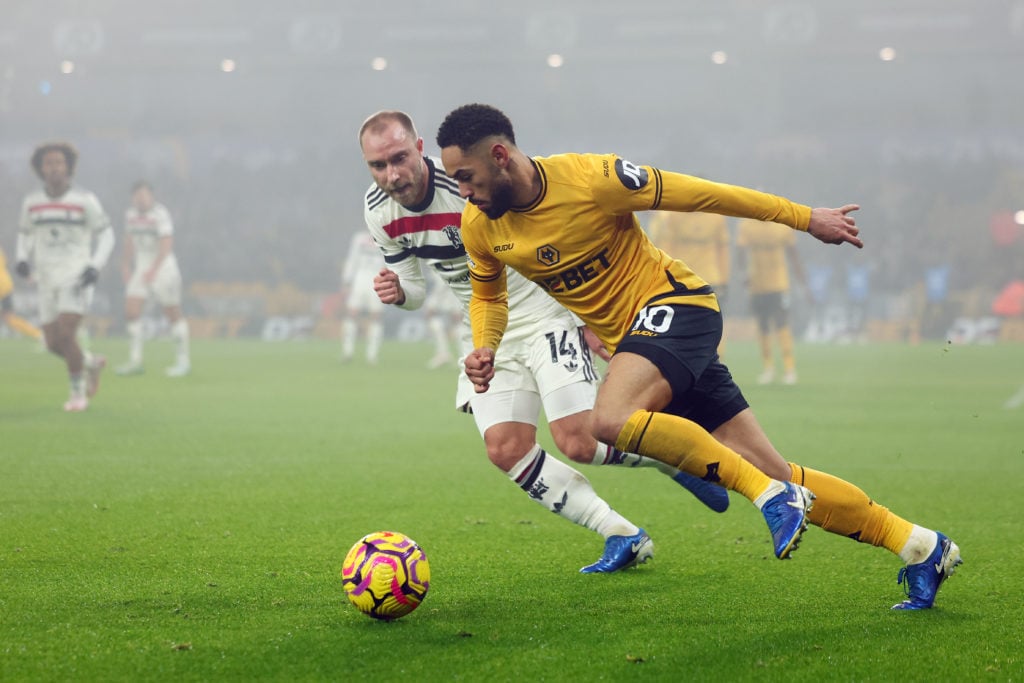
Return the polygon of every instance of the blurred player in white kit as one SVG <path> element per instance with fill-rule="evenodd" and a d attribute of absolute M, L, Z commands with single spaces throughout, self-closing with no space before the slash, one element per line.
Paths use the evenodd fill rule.
<path fill-rule="evenodd" d="M 38 284 L 40 321 L 47 349 L 65 360 L 70 383 L 70 396 L 63 406 L 66 412 L 80 412 L 87 409 L 90 397 L 96 393 L 105 359 L 82 349 L 77 340 L 79 327 L 91 304 L 95 284 L 114 247 L 115 237 L 109 219 L 95 194 L 71 184 L 78 156 L 74 146 L 64 142 L 42 144 L 34 150 L 30 163 L 43 183 L 43 188 L 29 193 L 22 203 L 16 251 L 16 272 L 23 278 L 35 277 Z"/>
<path fill-rule="evenodd" d="M 444 280 L 437 278 L 426 295 L 423 307 L 427 328 L 436 350 L 426 366 L 430 369 L 438 369 L 455 363 L 458 353 L 453 354 L 451 350 L 453 341 L 458 346 L 462 320 L 462 305 L 448 284 Z"/>
<path fill-rule="evenodd" d="M 342 270 L 341 283 L 341 297 L 343 304 L 343 317 L 341 325 L 342 360 L 347 362 L 353 359 L 360 326 L 362 327 L 366 345 L 365 356 L 368 363 L 375 364 L 378 359 L 383 333 L 381 318 L 383 307 L 373 289 L 373 279 L 383 265 L 381 253 L 371 237 L 362 230 L 353 235 Z"/>
<path fill-rule="evenodd" d="M 173 248 L 174 228 L 170 213 L 164 205 L 156 201 L 152 186 L 141 180 L 132 187 L 131 207 L 126 210 L 124 221 L 125 242 L 121 260 L 122 277 L 126 286 L 125 312 L 126 328 L 129 338 L 129 361 L 115 370 L 120 375 L 135 375 L 144 373 L 143 355 L 144 331 L 141 317 L 146 300 L 151 297 L 158 302 L 169 324 L 170 334 L 175 345 L 175 363 L 165 370 L 166 376 L 174 378 L 186 376 L 191 371 L 189 325 L 182 313 L 182 276 Z"/>

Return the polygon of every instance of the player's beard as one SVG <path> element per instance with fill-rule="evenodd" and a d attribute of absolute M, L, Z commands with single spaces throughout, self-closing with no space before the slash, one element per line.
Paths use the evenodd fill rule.
<path fill-rule="evenodd" d="M 481 210 L 491 219 L 494 220 L 500 218 L 512 208 L 514 199 L 514 194 L 511 181 L 507 178 L 502 178 L 496 181 L 488 207 Z"/>
<path fill-rule="evenodd" d="M 427 193 L 426 186 L 426 174 L 422 169 L 418 168 L 412 175 L 408 183 L 390 188 L 381 187 L 392 199 L 407 208 L 415 206 L 424 200 Z"/>

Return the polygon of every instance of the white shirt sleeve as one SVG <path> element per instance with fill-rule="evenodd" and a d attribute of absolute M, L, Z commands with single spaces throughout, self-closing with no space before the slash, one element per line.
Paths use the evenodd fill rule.
<path fill-rule="evenodd" d="M 422 306 L 426 298 L 427 283 L 419 259 L 408 251 L 394 239 L 390 238 L 379 223 L 379 218 L 372 212 L 366 209 L 364 216 L 367 228 L 371 236 L 379 247 L 384 257 L 386 267 L 398 275 L 405 298 L 403 304 L 396 304 L 397 307 L 406 310 L 416 310 Z"/>
<path fill-rule="evenodd" d="M 91 231 L 97 238 L 97 242 L 90 260 L 90 265 L 98 270 L 102 269 L 106 264 L 113 250 L 115 243 L 114 231 L 110 220 L 96 196 L 90 192 L 87 203 L 87 220 Z"/>
<path fill-rule="evenodd" d="M 407 310 L 416 310 L 422 306 L 426 298 L 427 283 L 419 260 L 412 255 L 402 260 L 392 264 L 387 265 L 399 276 L 400 284 L 405 295 L 405 301 L 397 307 Z"/>
<path fill-rule="evenodd" d="M 354 278 L 357 267 L 359 246 L 358 247 L 359 235 L 355 233 L 350 242 L 346 257 L 342 267 L 341 276 L 341 280 L 342 286 L 350 286 Z"/>
<path fill-rule="evenodd" d="M 161 204 L 157 213 L 157 232 L 159 237 L 165 237 L 172 236 L 174 232 L 174 228 L 171 215 L 168 209 Z"/>
<path fill-rule="evenodd" d="M 101 232 L 99 234 L 95 249 L 90 260 L 90 265 L 100 271 L 106 264 L 113 250 L 115 243 L 114 229 L 108 224 L 107 228 Z"/>

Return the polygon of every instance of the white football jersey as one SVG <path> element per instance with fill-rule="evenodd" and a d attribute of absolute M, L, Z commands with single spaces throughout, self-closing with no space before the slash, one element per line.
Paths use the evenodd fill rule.
<path fill-rule="evenodd" d="M 364 231 L 357 231 L 352 237 L 344 264 L 342 268 L 341 281 L 343 286 L 372 288 L 373 279 L 384 266 L 384 260 L 379 249 L 373 239 Z"/>
<path fill-rule="evenodd" d="M 133 247 L 134 252 L 136 269 L 146 269 L 153 263 L 159 252 L 161 238 L 173 235 L 174 231 L 173 223 L 169 212 L 163 204 L 156 203 L 151 210 L 143 212 L 131 207 L 125 213 L 125 232 Z M 173 258 L 173 254 L 169 254 L 168 259 Z"/>
<path fill-rule="evenodd" d="M 364 215 L 369 232 L 383 253 L 387 267 L 397 273 L 408 296 L 402 308 L 415 309 L 422 305 L 426 287 L 426 281 L 420 265 L 421 261 L 431 267 L 456 295 L 464 312 L 468 310 L 471 294 L 468 263 L 461 235 L 461 215 L 466 202 L 459 194 L 457 183 L 444 174 L 439 160 L 424 156 L 429 170 L 427 195 L 419 207 L 407 208 L 391 198 L 374 183 L 366 193 Z M 570 314 L 545 292 L 511 269 L 507 269 L 509 317 L 505 338 L 531 335 L 532 323 Z M 408 295 L 410 290 L 419 293 L 412 301 Z"/>
<path fill-rule="evenodd" d="M 91 192 L 72 186 L 65 194 L 57 198 L 49 197 L 42 188 L 28 194 L 23 201 L 19 225 L 19 231 L 31 247 L 36 275 L 43 287 L 75 279 L 91 263 L 93 238 L 102 232 L 111 228 L 111 224 L 97 197 Z M 95 266 L 100 269 L 104 264 L 100 263 Z"/>

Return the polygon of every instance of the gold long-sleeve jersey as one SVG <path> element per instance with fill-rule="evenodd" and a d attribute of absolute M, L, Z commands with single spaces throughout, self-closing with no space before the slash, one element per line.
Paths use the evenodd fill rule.
<path fill-rule="evenodd" d="M 787 256 L 787 249 L 795 244 L 795 234 L 784 225 L 747 219 L 740 222 L 737 233 L 737 246 L 748 251 L 747 265 L 749 280 L 749 291 L 754 294 L 763 294 L 789 291 L 790 285 Z"/>
<path fill-rule="evenodd" d="M 471 317 L 475 347 L 498 347 L 507 315 L 504 268 L 511 267 L 533 281 L 586 323 L 610 350 L 615 350 L 641 308 L 648 303 L 696 305 L 718 310 L 717 300 L 705 282 L 683 263 L 655 247 L 642 230 L 634 212 L 646 210 L 697 211 L 780 222 L 805 231 L 810 219 L 810 208 L 770 194 L 634 164 L 614 155 L 565 154 L 532 159 L 541 182 L 541 190 L 532 204 L 511 210 L 494 221 L 469 202 L 462 217 L 463 238 L 469 258 L 473 297 Z"/>
<path fill-rule="evenodd" d="M 725 283 L 729 280 L 729 249 L 730 239 L 727 221 L 723 215 L 700 212 L 686 213 L 661 211 L 655 214 L 649 222 L 646 232 L 653 243 L 672 257 L 682 260 L 698 275 L 713 286 Z"/>

